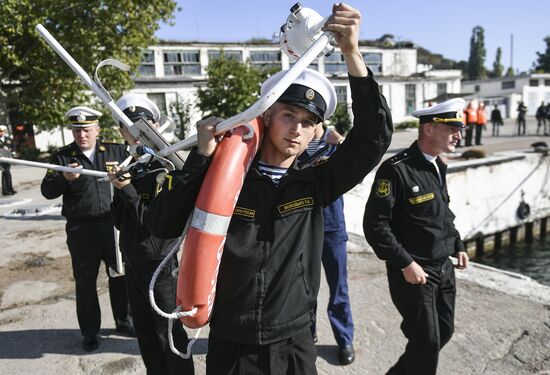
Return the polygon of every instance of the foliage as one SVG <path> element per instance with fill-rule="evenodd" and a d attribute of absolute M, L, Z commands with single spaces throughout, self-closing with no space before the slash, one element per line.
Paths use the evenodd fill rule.
<path fill-rule="evenodd" d="M 415 119 L 410 119 L 412 120 L 406 120 L 396 124 L 394 126 L 396 130 L 404 130 L 410 128 L 418 128 L 419 126 L 419 121 Z"/>
<path fill-rule="evenodd" d="M 226 59 L 222 53 L 219 58 L 210 62 L 207 69 L 208 79 L 205 89 L 199 88 L 197 92 L 198 100 L 196 106 L 205 116 L 213 115 L 224 118 L 228 118 L 243 111 L 259 99 L 260 86 L 268 73 L 264 71 L 260 71 L 240 62 L 230 59 Z"/>
<path fill-rule="evenodd" d="M 544 38 L 544 42 L 546 43 L 546 50 L 543 52 L 537 52 L 537 57 L 538 55 L 537 61 L 533 64 L 536 70 L 541 71 L 548 73 L 550 73 L 550 36 L 548 36 Z"/>
<path fill-rule="evenodd" d="M 457 69 L 456 63 L 457 64 L 454 60 L 448 59 L 444 57 L 440 54 L 433 53 L 425 48 L 419 46 L 417 49 L 417 59 L 419 64 L 423 64 L 432 65 L 434 69 Z"/>
<path fill-rule="evenodd" d="M 175 135 L 180 139 L 185 139 L 189 128 L 189 124 L 193 111 L 194 105 L 190 102 L 186 100 L 178 93 L 175 101 L 170 104 L 169 108 L 171 112 L 176 120 L 177 127 L 175 131 Z"/>
<path fill-rule="evenodd" d="M 472 36 L 470 42 L 470 54 L 468 64 L 468 78 L 472 80 L 482 79 L 486 77 L 486 70 L 484 66 L 485 62 L 486 55 L 486 51 L 484 43 L 484 29 L 480 26 L 475 26 L 472 31 Z"/>
<path fill-rule="evenodd" d="M 74 105 L 91 105 L 98 109 L 100 104 L 93 105 L 84 90 L 89 90 L 74 73 L 39 36 L 34 29 L 37 24 L 42 24 L 72 56 L 91 77 L 98 62 L 108 58 L 116 58 L 130 65 L 134 73 L 139 63 L 142 50 L 154 42 L 154 33 L 158 28 L 158 21 L 170 22 L 176 6 L 175 0 L 154 0 L 142 1 L 120 0 L 2 0 L 0 16 L 0 45 L 2 49 L 0 56 L 0 92 L 4 93 L 8 109 L 22 114 L 22 122 L 32 123 L 43 129 L 53 128 L 65 122 L 64 113 Z M 132 81 L 130 76 L 113 68 L 107 67 L 101 71 L 102 84 L 116 97 L 131 87 Z M 112 117 L 110 113 L 104 119 Z M 110 121 L 104 121 L 103 126 Z"/>
<path fill-rule="evenodd" d="M 352 126 L 352 123 L 348 111 L 346 103 L 338 103 L 335 111 L 333 115 L 330 119 L 330 123 L 336 130 L 341 135 L 345 136 Z"/>
<path fill-rule="evenodd" d="M 514 69 L 511 67 L 509 67 L 506 72 L 505 76 L 508 77 L 513 77 L 515 74 Z"/>
<path fill-rule="evenodd" d="M 502 77 L 504 69 L 504 67 L 501 62 L 502 56 L 502 50 L 499 46 L 496 51 L 495 62 L 494 60 L 493 67 L 492 76 L 495 77 Z"/>

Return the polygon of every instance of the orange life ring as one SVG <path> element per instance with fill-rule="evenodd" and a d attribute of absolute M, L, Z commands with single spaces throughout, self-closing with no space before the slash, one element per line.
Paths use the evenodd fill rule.
<path fill-rule="evenodd" d="M 190 328 L 198 328 L 207 324 L 210 318 L 214 301 L 217 278 L 228 226 L 232 216 L 247 172 L 260 144 L 264 129 L 264 124 L 262 118 L 258 117 L 246 126 L 241 126 L 233 130 L 230 136 L 224 137 L 213 156 L 196 201 L 194 210 L 185 240 L 182 246 L 182 250 L 176 297 L 176 305 L 181 307 L 181 311 L 189 311 L 196 307 L 196 313 L 192 316 L 185 316 L 180 318 L 183 324 Z M 249 127 L 254 131 L 250 133 Z"/>

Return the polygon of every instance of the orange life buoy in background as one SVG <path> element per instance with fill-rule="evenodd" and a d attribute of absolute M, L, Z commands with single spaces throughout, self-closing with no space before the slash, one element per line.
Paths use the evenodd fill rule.
<path fill-rule="evenodd" d="M 233 130 L 230 136 L 223 138 L 214 154 L 198 195 L 186 237 L 182 246 L 182 252 L 176 297 L 176 305 L 181 307 L 181 311 L 189 311 L 197 307 L 197 312 L 192 316 L 181 317 L 182 324 L 190 328 L 198 328 L 207 324 L 210 318 L 215 296 L 216 283 L 227 231 L 234 210 L 247 172 L 260 144 L 264 129 L 263 119 L 259 117 L 247 124 L 254 130 L 251 135 L 248 126 L 241 126 Z"/>

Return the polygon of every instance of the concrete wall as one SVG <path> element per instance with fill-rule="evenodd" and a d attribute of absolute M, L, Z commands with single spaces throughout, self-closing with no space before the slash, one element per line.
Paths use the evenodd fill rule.
<path fill-rule="evenodd" d="M 455 224 L 464 239 L 469 239 L 479 233 L 487 235 L 534 220 L 550 216 L 550 187 L 548 183 L 550 176 L 550 158 L 537 153 L 506 152 L 482 159 L 471 161 L 451 162 L 447 178 L 452 210 L 456 216 Z M 366 201 L 369 195 L 375 174 L 373 171 L 362 183 L 345 195 L 345 206 L 346 222 L 348 231 L 363 236 L 362 222 Z M 523 195 L 524 201 L 530 205 L 531 215 L 523 221 L 517 217 L 516 212 Z"/>

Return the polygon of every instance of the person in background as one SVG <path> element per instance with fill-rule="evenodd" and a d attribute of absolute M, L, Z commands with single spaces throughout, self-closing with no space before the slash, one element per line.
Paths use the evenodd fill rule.
<path fill-rule="evenodd" d="M 7 130 L 7 125 L 0 125 L 0 156 L 7 157 L 12 157 L 14 149 L 14 145 L 12 139 L 6 134 Z M 10 169 L 11 165 L 7 163 L 0 163 L 0 169 L 2 172 L 2 195 L 12 195 L 17 194 L 13 187 L 11 173 Z"/>
<path fill-rule="evenodd" d="M 101 325 L 101 315 L 97 289 L 97 279 L 101 261 L 105 263 L 107 273 L 111 306 L 117 332 L 131 336 L 136 336 L 129 314 L 127 294 L 124 276 L 114 277 L 109 276 L 108 268 L 116 266 L 114 227 L 111 212 L 111 189 L 108 181 L 100 182 L 96 177 L 66 172 L 59 172 L 49 169 L 41 184 L 41 194 L 48 199 L 54 199 L 63 196 L 62 214 L 66 219 L 67 244 L 71 257 L 76 293 L 76 304 L 78 321 L 83 339 L 83 350 L 88 351 L 96 351 L 99 346 L 98 336 Z M 74 142 L 62 148 L 53 155 L 50 163 L 65 166 L 75 167 L 80 166 L 86 169 L 101 171 L 113 170 L 116 166 L 127 158 L 128 154 L 124 145 L 98 141 L 100 112 L 84 106 L 78 106 L 69 110 L 66 115 L 72 127 Z"/>
<path fill-rule="evenodd" d="M 526 116 L 527 108 L 524 104 L 522 100 L 518 105 L 517 110 L 518 114 L 517 115 L 517 135 L 525 135 L 526 133 Z"/>
<path fill-rule="evenodd" d="M 346 243 L 348 239 L 346 228 L 344 212 L 344 200 L 342 195 L 331 204 L 323 209 L 324 227 L 324 237 L 322 257 L 322 262 L 329 290 L 329 300 L 327 308 L 327 312 L 334 336 L 339 348 L 338 353 L 339 362 L 343 365 L 351 364 L 355 358 L 355 353 L 353 345 L 353 338 L 354 328 L 347 279 L 347 258 Z M 318 124 L 315 130 L 314 136 L 307 149 L 299 158 L 300 162 L 319 164 L 325 162 L 336 150 L 338 145 L 346 139 L 333 128 L 324 129 L 322 124 Z M 312 329 L 315 341 L 317 339 L 316 326 L 314 322 Z"/>
<path fill-rule="evenodd" d="M 366 238 L 378 257 L 386 262 L 388 282 L 391 298 L 403 320 L 401 326 L 402 332 L 408 341 L 404 352 L 393 367 L 388 371 L 386 375 L 436 375 L 439 352 L 449 342 L 454 330 L 454 316 L 456 289 L 454 268 L 449 256 L 456 256 L 459 268 L 467 268 L 468 257 L 459 233 L 453 223 L 455 217 L 449 207 L 449 197 L 446 181 L 446 166 L 439 156 L 442 153 L 454 152 L 456 143 L 460 138 L 460 128 L 464 126 L 462 112 L 465 103 L 463 99 L 452 99 L 432 107 L 416 111 L 411 114 L 418 118 L 420 123 L 418 139 L 407 149 L 383 162 L 377 172 L 365 210 L 363 227 Z"/>
<path fill-rule="evenodd" d="M 480 102 L 476 112 L 476 117 L 477 117 L 476 121 L 475 130 L 475 145 L 482 145 L 481 141 L 482 137 L 482 133 L 483 131 L 486 127 L 487 122 L 487 118 L 485 110 L 485 106 L 483 102 Z"/>
<path fill-rule="evenodd" d="M 536 133 L 538 136 L 541 128 L 542 127 L 543 129 L 543 135 L 548 135 L 547 128 L 546 117 L 547 119 L 547 106 L 545 106 L 544 102 L 541 102 L 541 104 L 537 109 L 536 113 L 537 125 L 537 129 Z"/>
<path fill-rule="evenodd" d="M 162 186 L 162 180 L 157 180 L 166 170 L 156 161 L 148 165 L 144 176 L 133 179 L 128 175 L 119 176 L 119 166 L 109 173 L 110 180 L 116 189 L 111 206 L 115 225 L 120 230 L 120 247 L 125 259 L 125 279 L 127 284 L 129 301 L 141 356 L 149 375 L 194 375 L 193 359 L 183 359 L 171 351 L 168 340 L 168 321 L 153 310 L 149 300 L 149 285 L 155 271 L 174 246 L 178 246 L 178 238 L 165 240 L 152 236 L 142 223 L 143 213 Z M 174 253 L 156 279 L 154 294 L 157 305 L 163 312 L 172 313 L 176 306 L 176 280 L 173 273 L 178 271 L 178 256 Z M 157 128 L 160 117 L 160 112 L 157 106 L 144 95 L 128 94 L 119 99 L 116 104 L 134 124 L 141 119 L 149 122 Z M 172 334 L 177 348 L 184 351 L 187 346 L 188 337 L 181 324 L 177 322 L 173 326 Z M 134 138 L 126 127 L 120 123 L 120 132 L 130 147 L 140 146 L 140 141 Z"/>
<path fill-rule="evenodd" d="M 492 136 L 499 136 L 500 127 L 503 125 L 503 121 L 500 110 L 499 110 L 497 105 L 495 105 L 494 108 L 491 113 L 492 132 Z"/>
<path fill-rule="evenodd" d="M 467 107 L 464 111 L 464 116 L 466 120 L 465 131 L 465 147 L 472 146 L 472 138 L 474 130 L 477 124 L 477 112 L 474 108 L 472 102 L 469 102 Z"/>

